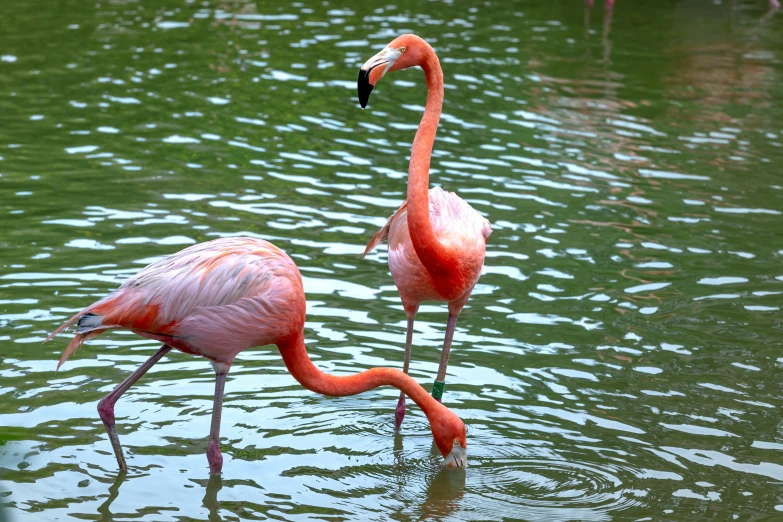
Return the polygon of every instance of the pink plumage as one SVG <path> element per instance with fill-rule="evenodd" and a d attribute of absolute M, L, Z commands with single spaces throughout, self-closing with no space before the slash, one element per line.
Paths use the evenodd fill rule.
<path fill-rule="evenodd" d="M 420 304 L 425 301 L 448 302 L 449 315 L 439 367 L 432 393 L 439 401 L 442 394 L 452 339 L 457 320 L 480 275 L 485 256 L 485 244 L 492 230 L 489 222 L 457 195 L 438 188 L 429 189 L 429 170 L 433 145 L 442 109 L 444 91 L 443 74 L 438 58 L 431 46 L 417 35 L 407 34 L 395 39 L 362 66 L 357 86 L 360 103 L 364 108 L 375 85 L 387 73 L 419 65 L 424 71 L 428 89 L 424 114 L 413 142 L 408 173 L 407 199 L 369 243 L 365 255 L 385 239 L 389 242 L 389 267 L 399 292 L 408 320 L 403 372 L 407 373 L 409 368 L 414 320 Z M 395 426 L 399 430 L 405 414 L 405 396 L 401 393 L 395 413 Z"/>
<path fill-rule="evenodd" d="M 268 344 L 290 332 L 300 330 L 304 322 L 304 303 L 301 278 L 295 264 L 286 254 L 267 241 L 244 237 L 214 240 L 189 247 L 152 264 L 124 282 L 116 291 L 78 313 L 49 336 L 47 340 L 79 321 L 76 335 L 62 356 L 58 368 L 88 339 L 109 329 L 128 329 L 141 336 L 163 342 L 184 352 L 203 356 L 215 362 L 229 365 L 238 353 L 250 347 Z M 291 324 L 291 310 L 298 310 L 302 320 Z"/>
<path fill-rule="evenodd" d="M 124 282 L 119 289 L 75 315 L 49 336 L 47 341 L 73 324 L 77 325 L 76 334 L 61 357 L 58 368 L 88 339 L 110 329 L 127 329 L 147 338 L 164 342 L 163 346 L 98 404 L 98 412 L 106 428 L 120 469 L 128 469 L 115 427 L 114 405 L 121 396 L 172 348 L 211 359 L 216 372 L 214 404 L 207 454 L 211 474 L 222 470 L 223 458 L 218 445 L 224 387 L 231 364 L 238 353 L 254 346 L 276 344 L 289 371 L 303 386 L 318 393 L 334 396 L 354 395 L 386 384 L 398 388 L 419 404 L 430 422 L 434 440 L 445 459 L 444 466 L 463 466 L 466 458 L 465 426 L 457 416 L 430 397 L 414 380 L 398 370 L 375 368 L 350 376 L 332 376 L 322 372 L 311 363 L 304 344 L 304 329 L 306 302 L 300 272 L 290 257 L 270 243 L 258 239 L 240 237 L 219 239 L 192 246 L 152 264 Z"/>
<path fill-rule="evenodd" d="M 430 221 L 436 236 L 440 243 L 454 250 L 458 250 L 469 273 L 461 295 L 466 301 L 479 276 L 484 262 L 486 241 L 491 233 L 491 227 L 488 221 L 457 195 L 437 187 L 429 190 Z M 449 302 L 438 293 L 432 282 L 432 278 L 420 260 L 412 244 L 411 232 L 407 218 L 407 201 L 401 206 L 389 219 L 386 224 L 373 238 L 365 250 L 365 255 L 381 242 L 388 241 L 388 260 L 391 273 L 399 292 L 404 309 L 414 313 L 423 301 L 434 301 Z M 456 306 L 460 299 L 451 302 Z"/>

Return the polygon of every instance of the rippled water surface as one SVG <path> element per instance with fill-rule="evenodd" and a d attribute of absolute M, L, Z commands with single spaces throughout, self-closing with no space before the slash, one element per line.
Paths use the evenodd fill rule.
<path fill-rule="evenodd" d="M 756 519 L 783 514 L 782 334 L 783 278 L 783 12 L 768 14 L 766 0 L 618 1 L 610 21 L 599 0 L 591 13 L 579 1 L 452 3 L 301 2 L 77 0 L 20 0 L 4 5 L 0 26 L 0 495 L 10 520 L 463 520 Z M 116 415 L 131 470 L 120 476 L 96 408 L 96 402 L 152 353 L 157 344 L 123 332 L 107 334 L 89 343 L 57 373 L 54 368 L 68 338 L 41 345 L 46 333 L 150 262 L 196 242 L 243 233 L 269 239 L 291 255 L 302 270 L 308 300 L 307 345 L 319 368 L 344 375 L 375 366 L 401 367 L 406 321 L 382 249 L 362 261 L 363 246 L 404 198 L 408 150 L 425 101 L 421 71 L 396 72 L 379 83 L 365 112 L 355 102 L 355 81 L 359 65 L 399 33 L 415 31 L 432 42 L 445 67 L 446 99 L 430 180 L 460 195 L 493 223 L 484 274 L 458 323 L 445 400 L 469 425 L 468 471 L 441 471 L 424 415 L 412 406 L 400 436 L 392 432 L 396 390 L 384 389 L 338 400 L 302 389 L 286 371 L 274 346 L 241 354 L 229 375 L 222 428 L 225 465 L 222 480 L 209 480 L 205 454 L 215 375 L 206 360 L 172 352 L 119 401 Z M 444 305 L 423 305 L 416 324 L 411 375 L 427 387 L 435 374 L 447 315 Z"/>

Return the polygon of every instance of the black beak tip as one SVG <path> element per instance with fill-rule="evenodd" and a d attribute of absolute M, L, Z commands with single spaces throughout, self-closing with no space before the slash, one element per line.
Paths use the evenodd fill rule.
<path fill-rule="evenodd" d="M 369 82 L 370 70 L 360 70 L 357 83 L 357 91 L 360 105 L 363 109 L 367 106 L 373 87 Z"/>

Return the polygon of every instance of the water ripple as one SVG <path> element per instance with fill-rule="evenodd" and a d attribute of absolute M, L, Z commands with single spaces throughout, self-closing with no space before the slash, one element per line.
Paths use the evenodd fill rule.
<path fill-rule="evenodd" d="M 303 2 L 283 6 L 208 2 L 167 7 L 122 1 L 55 12 L 34 0 L 12 9 L 0 34 L 4 124 L 0 130 L 0 183 L 3 189 L 0 278 L 1 486 L 14 520 L 86 518 L 161 520 L 202 519 L 546 519 L 559 520 L 757 518 L 783 509 L 769 484 L 783 479 L 779 411 L 781 255 L 781 142 L 780 17 L 764 14 L 765 2 L 639 4 L 632 12 L 619 1 L 610 19 L 601 6 L 533 4 L 340 6 Z M 127 333 L 110 333 L 89 343 L 59 372 L 53 371 L 66 339 L 39 344 L 57 325 L 147 264 L 191 243 L 246 234 L 274 241 L 300 265 L 308 300 L 307 345 L 318 367 L 344 375 L 375 366 L 401 366 L 406 320 L 388 269 L 385 245 L 361 260 L 368 239 L 403 201 L 411 142 L 423 109 L 425 81 L 420 70 L 395 73 L 379 82 L 367 111 L 355 101 L 355 70 L 368 57 L 404 30 L 420 33 L 433 43 L 444 67 L 446 100 L 431 165 L 431 182 L 462 196 L 493 224 L 484 272 L 457 324 L 445 400 L 468 425 L 470 466 L 463 473 L 441 471 L 424 415 L 411 406 L 401 435 L 394 435 L 391 415 L 397 392 L 385 389 L 342 400 L 314 396 L 290 378 L 273 346 L 247 351 L 237 360 L 229 377 L 222 431 L 226 462 L 223 480 L 207 479 L 204 455 L 214 377 L 208 363 L 183 354 L 170 354 L 117 405 L 119 431 L 132 465 L 127 477 L 119 476 L 94 404 L 148 356 L 155 344 Z M 426 302 L 416 318 L 411 375 L 426 387 L 436 373 L 447 315 L 444 306 Z"/>

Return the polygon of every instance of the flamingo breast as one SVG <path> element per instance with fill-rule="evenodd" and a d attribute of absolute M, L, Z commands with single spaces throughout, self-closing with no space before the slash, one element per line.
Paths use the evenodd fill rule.
<path fill-rule="evenodd" d="M 467 271 L 464 288 L 456 289 L 459 295 L 470 291 L 478 279 L 484 262 L 486 241 L 492 231 L 489 222 L 457 195 L 437 187 L 429 190 L 430 221 L 436 236 L 443 245 L 458 252 L 462 269 Z M 410 231 L 408 224 L 406 202 L 399 209 L 388 222 L 389 262 L 390 270 L 401 295 L 404 304 L 417 304 L 423 301 L 446 301 L 435 289 L 430 276 L 418 257 L 411 242 L 411 235 L 416 233 L 415 229 Z"/>

